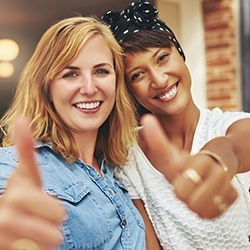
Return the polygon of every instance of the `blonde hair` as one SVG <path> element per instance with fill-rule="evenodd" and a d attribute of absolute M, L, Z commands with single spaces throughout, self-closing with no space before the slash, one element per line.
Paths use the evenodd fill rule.
<path fill-rule="evenodd" d="M 30 120 L 33 133 L 34 139 L 44 142 L 52 142 L 53 148 L 56 152 L 60 154 L 69 162 L 75 161 L 79 155 L 74 140 L 70 131 L 55 111 L 53 105 L 50 100 L 50 85 L 51 81 L 56 75 L 59 72 L 73 61 L 77 56 L 82 47 L 93 35 L 98 34 L 102 36 L 106 42 L 112 53 L 116 75 L 116 100 L 113 108 L 108 118 L 100 128 L 98 134 L 95 151 L 96 158 L 103 154 L 105 161 L 112 166 L 119 165 L 123 165 L 126 163 L 129 147 L 136 141 L 135 125 L 136 127 L 135 109 L 129 96 L 127 88 L 124 82 L 123 58 L 122 49 L 113 36 L 108 27 L 96 18 L 92 17 L 83 17 L 79 16 L 65 19 L 58 22 L 50 27 L 44 34 L 38 44 L 32 56 L 25 67 L 21 75 L 14 98 L 11 105 L 0 121 L 0 126 L 3 133 L 3 146 L 13 145 L 12 129 L 14 120 L 20 115 L 24 115 Z"/>

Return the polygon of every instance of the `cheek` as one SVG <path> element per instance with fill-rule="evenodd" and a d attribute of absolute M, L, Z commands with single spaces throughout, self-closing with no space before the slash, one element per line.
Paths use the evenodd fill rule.
<path fill-rule="evenodd" d="M 52 82 L 50 89 L 50 94 L 51 100 L 54 104 L 56 103 L 60 103 L 64 102 L 69 101 L 70 97 L 72 97 L 75 91 L 75 89 L 71 87 L 73 86 L 69 84 L 64 84 L 54 81 L 56 82 Z"/>
<path fill-rule="evenodd" d="M 51 100 L 53 103 L 55 108 L 57 109 L 58 107 L 59 106 L 67 100 L 67 95 L 65 95 L 66 91 L 54 91 L 56 92 L 52 92 L 51 95 Z"/>
<path fill-rule="evenodd" d="M 55 102 L 58 98 L 59 95 L 60 97 L 60 89 L 56 81 L 52 81 L 51 85 L 50 86 L 50 98 L 53 103 L 55 103 Z"/>
<path fill-rule="evenodd" d="M 182 76 L 187 80 L 191 82 L 191 76 L 189 70 L 186 65 L 185 63 L 184 66 L 183 64 L 181 68 L 180 66 L 180 71 L 183 72 Z"/>
<path fill-rule="evenodd" d="M 131 87 L 131 91 L 135 97 L 135 98 L 139 100 L 144 99 L 147 95 L 146 86 L 138 85 L 136 86 Z"/>
<path fill-rule="evenodd" d="M 114 97 L 115 97 L 116 91 L 116 82 L 115 78 L 111 80 L 106 82 L 103 85 L 102 83 L 103 88 L 102 86 L 102 91 L 107 95 L 105 96 Z"/>
<path fill-rule="evenodd" d="M 51 102 L 52 102 L 55 109 L 58 113 L 58 114 L 63 115 L 64 109 L 65 111 L 65 107 L 70 101 L 70 92 L 65 90 L 64 88 L 57 88 L 53 87 L 55 88 L 51 88 L 51 92 L 50 96 L 51 98 Z"/>

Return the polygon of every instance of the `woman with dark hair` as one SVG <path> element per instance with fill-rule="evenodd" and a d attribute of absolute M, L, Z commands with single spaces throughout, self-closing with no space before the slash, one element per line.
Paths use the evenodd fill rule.
<path fill-rule="evenodd" d="M 134 202 L 146 220 L 150 218 L 160 242 L 164 249 L 250 249 L 250 198 L 249 194 L 250 178 L 250 156 L 249 152 L 250 144 L 250 114 L 242 112 L 223 112 L 220 108 L 211 109 L 200 109 L 195 105 L 190 91 L 191 83 L 191 77 L 185 61 L 184 53 L 172 30 L 157 17 L 157 11 L 148 1 L 140 0 L 132 3 L 121 12 L 109 11 L 103 17 L 104 22 L 110 27 L 118 42 L 122 45 L 125 54 L 124 58 L 126 83 L 136 101 L 151 113 L 143 117 L 140 142 L 140 147 L 134 147 L 130 155 L 130 163 L 123 168 L 117 168 L 116 173 L 117 177 L 125 183 Z"/>

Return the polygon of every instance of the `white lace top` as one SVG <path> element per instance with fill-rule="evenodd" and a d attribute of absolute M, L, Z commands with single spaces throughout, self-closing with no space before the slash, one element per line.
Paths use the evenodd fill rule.
<path fill-rule="evenodd" d="M 238 249 L 250 250 L 250 196 L 249 192 L 250 182 L 250 172 L 236 175 L 232 181 L 239 194 L 236 202 L 221 216 L 214 220 L 204 220 L 188 209 L 186 205 L 175 196 L 170 185 L 162 174 L 152 167 L 139 147 L 135 147 L 131 152 L 131 160 L 129 165 L 124 167 L 122 171 L 119 167 L 116 170 L 116 176 L 128 187 L 130 195 L 132 199 L 142 199 L 155 229 L 157 235 L 161 244 L 164 249 L 176 249 L 180 250 L 199 249 L 225 249 L 229 250 Z M 239 112 L 223 112 L 217 108 L 211 111 L 207 109 L 202 110 L 200 118 L 196 130 L 192 147 L 191 154 L 195 154 L 210 140 L 215 137 L 225 135 L 227 128 L 235 121 L 246 117 L 250 117 L 250 114 Z"/>

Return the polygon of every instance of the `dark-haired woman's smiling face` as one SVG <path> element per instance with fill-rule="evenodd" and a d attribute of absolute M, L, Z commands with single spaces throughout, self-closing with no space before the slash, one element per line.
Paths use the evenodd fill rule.
<path fill-rule="evenodd" d="M 189 71 L 183 59 L 175 47 L 170 48 L 157 48 L 159 47 L 148 48 L 147 51 L 139 52 L 125 55 L 125 70 L 127 83 L 138 101 L 145 107 L 157 115 L 167 115 L 176 114 L 184 109 L 187 105 L 191 97 L 190 89 L 191 87 L 191 79 Z"/>

